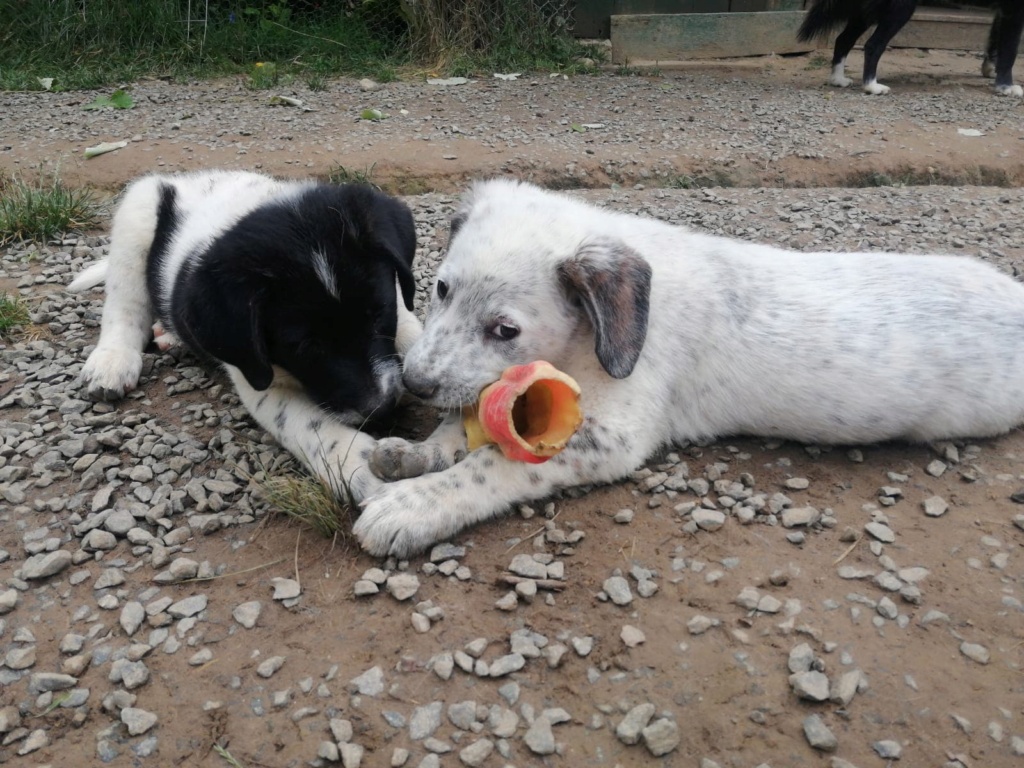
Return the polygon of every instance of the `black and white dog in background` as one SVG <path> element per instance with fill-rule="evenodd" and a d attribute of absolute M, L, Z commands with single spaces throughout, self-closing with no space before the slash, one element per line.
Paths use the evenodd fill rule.
<path fill-rule="evenodd" d="M 858 40 L 871 26 L 876 28 L 864 45 L 863 89 L 867 94 L 884 95 L 891 89 L 877 81 L 877 68 L 880 58 L 893 38 L 911 18 L 918 4 L 918 0 L 814 0 L 797 34 L 800 41 L 826 37 L 836 28 L 845 23 L 845 27 L 836 40 L 829 84 L 845 88 L 853 82 L 845 76 L 845 60 Z M 1013 83 L 1012 71 L 1024 25 L 1024 0 L 995 0 L 996 10 L 981 71 L 986 78 L 995 75 L 996 92 L 1002 95 L 1024 96 L 1024 88 Z"/>
<path fill-rule="evenodd" d="M 417 236 L 411 212 L 402 202 L 367 187 L 278 180 L 248 172 L 211 171 L 180 175 L 149 175 L 130 184 L 113 218 L 109 258 L 85 270 L 68 287 L 73 293 L 107 283 L 100 338 L 80 374 L 90 398 L 117 400 L 136 386 L 142 369 L 142 351 L 155 330 L 162 348 L 176 337 L 195 352 L 225 366 L 245 407 L 268 432 L 319 476 L 337 486 L 342 480 L 358 502 L 381 484 L 365 467 L 375 440 L 358 429 L 371 419 L 388 414 L 402 392 L 400 355 L 418 335 L 421 327 L 411 312 L 415 287 L 411 266 Z"/>

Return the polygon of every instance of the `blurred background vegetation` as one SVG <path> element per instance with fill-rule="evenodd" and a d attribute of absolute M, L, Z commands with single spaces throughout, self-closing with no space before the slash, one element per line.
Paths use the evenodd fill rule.
<path fill-rule="evenodd" d="M 53 78 L 53 89 L 93 88 L 130 81 L 145 75 L 180 79 L 252 72 L 257 62 L 273 64 L 274 76 L 301 77 L 313 87 L 327 76 L 345 74 L 391 80 L 404 72 L 461 75 L 518 68 L 576 72 L 590 64 L 579 59 L 596 54 L 571 37 L 572 0 L 0 0 L 0 89 L 40 89 L 39 78 Z"/>

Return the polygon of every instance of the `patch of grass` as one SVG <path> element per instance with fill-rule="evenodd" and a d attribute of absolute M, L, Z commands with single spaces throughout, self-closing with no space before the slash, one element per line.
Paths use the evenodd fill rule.
<path fill-rule="evenodd" d="M 363 184 L 371 186 L 380 190 L 380 186 L 374 181 L 373 176 L 375 163 L 362 170 L 354 169 L 350 169 L 340 164 L 328 171 L 325 177 L 328 182 L 338 184 Z"/>
<path fill-rule="evenodd" d="M 18 177 L 0 177 L 0 245 L 19 240 L 34 240 L 45 241 L 59 234 L 73 230 L 87 229 L 96 226 L 99 206 L 94 194 L 88 189 L 71 189 L 62 182 L 57 173 L 44 174 L 32 182 Z"/>
<path fill-rule="evenodd" d="M 261 90 L 273 88 L 278 84 L 279 80 L 277 65 L 273 62 L 256 62 L 250 70 L 248 80 L 246 84 L 248 88 L 255 90 Z"/>
<path fill-rule="evenodd" d="M 15 330 L 29 324 L 30 320 L 28 308 L 25 302 L 21 297 L 0 292 L 0 338 L 9 338 Z"/>
<path fill-rule="evenodd" d="M 920 186 L 980 186 L 1009 187 L 1014 186 L 1011 176 L 1003 169 L 984 166 L 979 166 L 970 169 L 950 170 L 932 167 L 920 168 L 902 166 L 886 171 L 854 171 L 840 181 L 840 186 L 859 188 Z"/>
<path fill-rule="evenodd" d="M 714 187 L 728 188 L 735 187 L 736 183 L 726 171 L 716 170 L 709 174 L 681 175 L 669 177 L 664 185 L 668 188 L 681 189 L 702 189 Z"/>
<path fill-rule="evenodd" d="M 330 485 L 317 478 L 305 475 L 290 474 L 269 477 L 262 482 L 262 491 L 269 504 L 281 513 L 310 527 L 325 538 L 337 536 L 346 538 L 351 530 L 352 518 L 350 506 L 339 501 Z"/>
<path fill-rule="evenodd" d="M 243 764 L 238 761 L 227 749 L 219 744 L 215 744 L 213 747 L 213 751 L 224 760 L 232 768 L 244 768 Z"/>
<path fill-rule="evenodd" d="M 821 53 L 817 53 L 811 56 L 804 68 L 806 70 L 817 70 L 831 66 L 831 61 L 828 57 Z"/>

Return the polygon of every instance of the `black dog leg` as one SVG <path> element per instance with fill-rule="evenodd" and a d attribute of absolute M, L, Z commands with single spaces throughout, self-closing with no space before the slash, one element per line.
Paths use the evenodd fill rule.
<path fill-rule="evenodd" d="M 882 55 L 892 39 L 912 17 L 916 4 L 916 0 L 893 0 L 886 12 L 879 22 L 874 32 L 865 43 L 864 50 L 863 92 L 873 95 L 883 95 L 889 92 L 889 87 L 877 82 L 877 66 Z"/>

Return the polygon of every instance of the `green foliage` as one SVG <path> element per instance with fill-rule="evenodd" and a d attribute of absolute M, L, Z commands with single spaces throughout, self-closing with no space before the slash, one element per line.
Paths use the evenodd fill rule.
<path fill-rule="evenodd" d="M 97 222 L 98 203 L 89 189 L 69 189 L 55 173 L 40 175 L 34 182 L 14 177 L 0 177 L 0 245 L 17 240 L 34 240 L 45 241 L 67 231 L 85 229 L 95 226 Z"/>
<path fill-rule="evenodd" d="M 98 89 L 152 75 L 186 78 L 232 74 L 248 75 L 247 84 L 254 88 L 271 88 L 284 77 L 299 78 L 315 91 L 324 88 L 328 74 L 367 76 L 383 82 L 395 80 L 399 71 L 425 67 L 455 75 L 488 74 L 493 71 L 544 70 L 571 73 L 589 71 L 582 57 L 600 61 L 601 55 L 572 39 L 568 27 L 572 9 L 567 0 L 361 0 L 210 0 L 206 2 L 171 0 L 0 0 L 0 89 L 41 90 L 40 78 L 53 78 L 51 90 Z M 275 63 L 274 76 L 253 72 L 255 62 Z"/>
<path fill-rule="evenodd" d="M 0 338 L 8 338 L 13 330 L 29 324 L 30 320 L 28 309 L 23 299 L 5 292 L 0 294 Z"/>
<path fill-rule="evenodd" d="M 101 95 L 96 97 L 92 103 L 82 106 L 82 109 L 91 110 L 109 107 L 119 109 L 129 109 L 134 106 L 134 102 L 131 96 L 127 92 L 122 89 L 118 89 L 110 96 Z"/>

